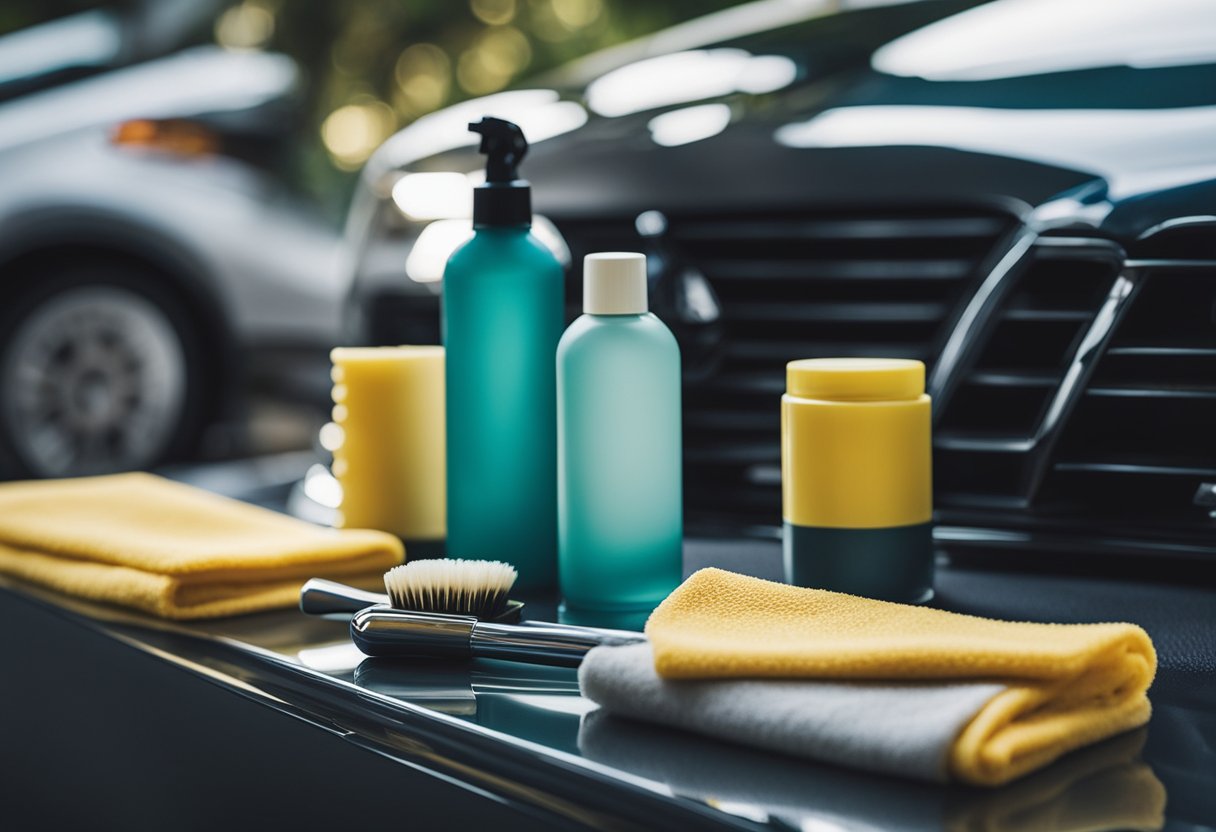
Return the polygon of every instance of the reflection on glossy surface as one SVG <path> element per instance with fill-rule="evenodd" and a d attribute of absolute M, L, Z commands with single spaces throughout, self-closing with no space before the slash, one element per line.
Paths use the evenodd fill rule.
<path fill-rule="evenodd" d="M 447 260 L 456 249 L 472 235 L 473 231 L 471 219 L 442 219 L 430 223 L 422 230 L 410 251 L 405 266 L 407 276 L 416 283 L 435 283 L 442 280 Z"/>
<path fill-rule="evenodd" d="M 471 218 L 453 218 L 433 221 L 424 227 L 410 251 L 405 264 L 406 275 L 413 281 L 419 283 L 437 283 L 442 281 L 447 260 L 456 249 L 471 236 L 473 229 Z M 555 256 L 564 266 L 570 263 L 570 251 L 560 233 L 551 221 L 537 213 L 533 218 L 533 233 Z M 471 200 L 472 188 L 468 187 L 468 193 Z"/>
<path fill-rule="evenodd" d="M 1206 0 L 1001 0 L 938 21 L 897 39 L 875 51 L 871 61 L 875 70 L 899 76 L 916 76 L 933 81 L 977 81 L 1115 66 L 1152 67 L 1207 63 L 1216 60 L 1216 6 Z M 1077 31 L 1087 31 L 1088 37 L 1077 38 Z"/>
<path fill-rule="evenodd" d="M 406 174 L 395 183 L 391 192 L 393 202 L 407 218 L 417 220 L 450 219 L 472 217 L 473 184 L 467 175 L 455 172 L 421 172 Z"/>
<path fill-rule="evenodd" d="M 465 718 L 479 725 L 570 752 L 576 752 L 579 717 L 594 706 L 579 695 L 577 672 L 573 669 L 530 665 L 490 660 L 444 663 L 405 662 L 371 658 L 362 662 L 354 672 L 354 683 L 361 687 L 437 711 Z"/>
<path fill-rule="evenodd" d="M 532 145 L 578 128 L 587 121 L 586 111 L 577 102 L 561 100 L 557 91 L 543 89 L 510 91 L 473 99 L 421 118 L 389 139 L 376 153 L 369 168 L 374 173 L 380 167 L 378 160 L 391 159 L 398 165 L 461 147 L 477 145 L 477 137 L 467 130 L 468 123 L 486 115 L 490 115 L 512 121 L 521 127 Z"/>
<path fill-rule="evenodd" d="M 601 115 L 615 117 L 671 105 L 686 103 L 742 92 L 757 94 L 771 92 L 789 85 L 797 77 L 797 66 L 791 59 L 781 56 L 754 56 L 742 49 L 721 48 L 717 49 L 685 51 L 639 61 L 609 72 L 587 86 L 586 95 L 590 109 Z"/>
<path fill-rule="evenodd" d="M 97 9 L 11 32 L 0 38 L 0 84 L 46 75 L 58 71 L 90 67 L 103 67 L 120 56 L 123 45 L 123 31 L 117 16 L 109 10 Z"/>
<path fill-rule="evenodd" d="M 822 765 L 642 724 L 604 714 L 579 695 L 575 670 L 489 661 L 462 663 L 410 663 L 368 658 L 355 670 L 354 681 L 360 687 L 467 720 L 486 728 L 546 745 L 666 786 L 675 795 L 697 800 L 728 814 L 785 828 L 897 829 L 911 830 L 999 829 L 1008 832 L 1053 832 L 1067 830 L 1161 829 L 1164 824 L 1165 788 L 1140 757 L 1147 731 L 1142 729 L 1078 752 L 1027 778 L 996 790 L 926 784 Z"/>
<path fill-rule="evenodd" d="M 477 711 L 476 697 L 471 682 L 471 674 L 467 665 L 459 663 L 437 664 L 406 664 L 379 659 L 366 659 L 354 670 L 354 682 L 361 687 L 445 713 L 464 716 L 475 716 Z"/>
<path fill-rule="evenodd" d="M 300 663 L 306 667 L 330 675 L 350 678 L 350 675 L 365 657 L 349 640 L 334 644 L 300 650 L 297 656 Z"/>
<path fill-rule="evenodd" d="M 1146 110 L 1057 109 L 1023 110 L 978 107 L 878 105 L 833 108 L 804 121 L 781 126 L 773 136 L 778 143 L 793 148 L 817 148 L 905 146 L 932 146 L 1018 158 L 1072 168 L 1113 178 L 1135 172 L 1166 168 L 1175 178 L 1216 175 L 1211 139 L 1216 133 L 1216 106 Z M 1153 147 L 1153 154 L 1146 154 L 1145 147 Z"/>
<path fill-rule="evenodd" d="M 722 132 L 730 124 L 731 110 L 727 104 L 707 104 L 677 110 L 664 113 L 650 120 L 648 124 L 652 139 L 657 145 L 670 147 L 688 144 L 709 138 Z"/>
<path fill-rule="evenodd" d="M 583 719 L 578 740 L 579 751 L 587 758 L 667 784 L 676 794 L 699 798 L 719 808 L 749 817 L 769 816 L 796 828 L 893 829 L 910 830 L 999 829 L 1011 832 L 1050 832 L 1068 830 L 1160 829 L 1164 824 L 1165 788 L 1139 756 L 1147 732 L 1141 729 L 1069 756 L 1034 775 L 995 790 L 937 786 L 869 775 L 758 752 L 676 732 L 662 731 L 595 711 Z"/>

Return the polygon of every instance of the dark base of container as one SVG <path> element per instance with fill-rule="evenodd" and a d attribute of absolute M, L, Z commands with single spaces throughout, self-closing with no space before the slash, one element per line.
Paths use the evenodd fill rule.
<path fill-rule="evenodd" d="M 558 607 L 558 623 L 624 630 L 642 631 L 647 620 L 654 608 L 610 610 L 602 609 L 592 609 L 571 605 L 563 600 Z"/>
<path fill-rule="evenodd" d="M 824 589 L 883 600 L 907 603 L 925 603 L 933 597 L 933 577 L 934 559 L 931 523 L 875 529 L 849 529 L 800 526 L 786 522 L 784 526 L 784 572 L 786 582 L 798 586 Z"/>

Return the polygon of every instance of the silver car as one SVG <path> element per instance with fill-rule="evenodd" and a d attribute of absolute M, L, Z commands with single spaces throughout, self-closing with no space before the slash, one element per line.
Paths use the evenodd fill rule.
<path fill-rule="evenodd" d="M 239 415 L 243 391 L 265 374 L 286 394 L 319 398 L 325 393 L 325 350 L 339 341 L 342 301 L 347 292 L 338 234 L 279 182 L 262 161 L 276 151 L 267 145 L 287 122 L 284 107 L 298 80 L 296 67 L 286 56 L 198 47 L 111 68 L 105 62 L 124 46 L 119 22 L 100 13 L 89 13 L 0 37 L 0 476 L 67 476 L 148 467 L 192 452 L 207 427 Z"/>

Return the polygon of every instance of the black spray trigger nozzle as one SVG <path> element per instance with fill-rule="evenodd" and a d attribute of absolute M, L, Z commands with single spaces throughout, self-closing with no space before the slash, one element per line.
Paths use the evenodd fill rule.
<path fill-rule="evenodd" d="M 518 165 L 527 152 L 528 144 L 520 127 L 506 120 L 487 116 L 478 121 L 468 124 L 469 130 L 481 135 L 479 152 L 487 156 L 486 181 L 500 183 L 511 182 L 518 179 Z"/>

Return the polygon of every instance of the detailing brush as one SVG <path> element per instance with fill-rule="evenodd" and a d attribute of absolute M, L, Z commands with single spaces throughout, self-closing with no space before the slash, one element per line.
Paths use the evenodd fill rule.
<path fill-rule="evenodd" d="M 384 583 L 392 606 L 396 609 L 470 616 L 483 620 L 502 620 L 509 617 L 517 618 L 521 603 L 508 601 L 508 594 L 517 579 L 517 570 L 509 564 L 498 561 L 485 561 L 458 559 L 416 560 L 393 568 L 384 574 Z M 508 615 L 513 606 L 515 615 Z"/>
<path fill-rule="evenodd" d="M 307 614 L 350 617 L 351 640 L 368 656 L 445 659 L 481 657 L 549 665 L 578 666 L 586 652 L 597 646 L 627 644 L 646 640 L 641 633 L 538 622 L 508 623 L 519 619 L 523 604 L 506 598 L 517 574 L 509 564 L 455 559 L 417 561 L 391 569 L 384 577 L 388 595 L 377 595 L 321 579 L 311 579 L 302 587 L 300 607 Z"/>
<path fill-rule="evenodd" d="M 458 559 L 428 559 L 414 561 L 391 569 L 383 576 L 387 594 L 370 592 L 325 579 L 315 578 L 308 580 L 301 589 L 300 608 L 304 613 L 333 619 L 348 620 L 355 613 L 372 606 L 389 607 L 399 610 L 470 616 L 483 620 L 514 622 L 520 620 L 523 602 L 508 600 L 507 596 L 517 577 L 515 568 L 505 563 Z"/>

